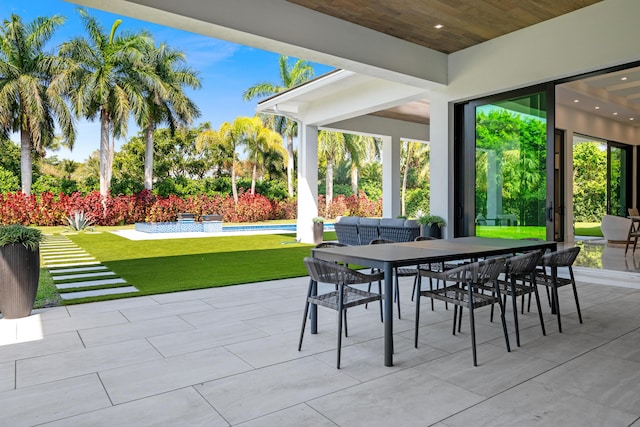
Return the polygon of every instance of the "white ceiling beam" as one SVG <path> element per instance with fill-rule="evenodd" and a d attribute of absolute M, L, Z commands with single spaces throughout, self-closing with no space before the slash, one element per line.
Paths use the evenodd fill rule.
<path fill-rule="evenodd" d="M 371 76 L 392 80 L 427 89 L 433 89 L 447 84 L 447 55 L 400 39 L 340 20 L 282 0 L 217 0 L 213 1 L 191 0 L 109 0 L 66 0 L 74 3 L 229 41 L 352 71 Z"/>

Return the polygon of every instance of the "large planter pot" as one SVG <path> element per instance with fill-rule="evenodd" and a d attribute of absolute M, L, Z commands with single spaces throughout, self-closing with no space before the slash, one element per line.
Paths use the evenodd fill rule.
<path fill-rule="evenodd" d="M 434 237 L 439 239 L 443 238 L 442 237 L 441 227 L 434 225 L 429 226 L 427 225 L 421 225 L 421 236 Z"/>
<path fill-rule="evenodd" d="M 40 264 L 39 249 L 35 251 L 29 250 L 21 244 L 10 244 L 0 248 L 0 311 L 5 319 L 13 319 L 30 316 L 37 292 L 40 270 Z"/>
<path fill-rule="evenodd" d="M 314 244 L 318 244 L 323 242 L 324 227 L 324 223 L 313 222 L 313 236 Z"/>

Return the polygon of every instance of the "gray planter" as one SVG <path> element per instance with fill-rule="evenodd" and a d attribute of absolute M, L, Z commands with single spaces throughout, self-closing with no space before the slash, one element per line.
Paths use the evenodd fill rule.
<path fill-rule="evenodd" d="M 429 226 L 425 225 L 421 225 L 421 234 L 422 236 L 433 237 L 440 239 L 442 238 L 442 231 L 440 226 L 434 225 Z"/>
<path fill-rule="evenodd" d="M 33 251 L 26 248 L 21 244 L 10 244 L 0 248 L 0 311 L 5 319 L 12 319 L 30 316 L 35 301 L 38 285 L 40 270 L 40 263 L 39 250 Z"/>
<path fill-rule="evenodd" d="M 318 244 L 323 242 L 324 227 L 324 223 L 318 222 L 314 222 L 313 225 L 313 236 L 314 244 Z"/>

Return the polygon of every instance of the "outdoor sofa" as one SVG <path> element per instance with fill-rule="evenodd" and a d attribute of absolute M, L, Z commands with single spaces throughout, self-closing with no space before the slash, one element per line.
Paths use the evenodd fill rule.
<path fill-rule="evenodd" d="M 379 239 L 384 239 L 399 242 L 406 242 L 415 240 L 416 237 L 420 236 L 420 225 L 414 220 L 410 220 L 391 218 L 373 218 L 353 216 L 347 216 L 338 218 L 334 225 L 336 233 L 339 243 L 350 245 L 368 245 L 372 240 Z"/>

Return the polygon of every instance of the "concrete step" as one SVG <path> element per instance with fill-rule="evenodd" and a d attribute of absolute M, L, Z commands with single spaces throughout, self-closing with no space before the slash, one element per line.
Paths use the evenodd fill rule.
<path fill-rule="evenodd" d="M 52 277 L 54 281 L 58 281 L 76 279 L 81 279 L 97 277 L 106 276 L 114 276 L 116 273 L 109 271 L 103 271 L 99 272 L 83 273 L 75 274 L 57 275 Z"/>
<path fill-rule="evenodd" d="M 119 294 L 126 293 L 139 292 L 138 289 L 132 286 L 126 286 L 128 287 L 123 287 L 102 289 L 76 292 L 62 293 L 60 297 L 64 300 L 69 300 L 81 298 L 98 296 Z"/>
<path fill-rule="evenodd" d="M 125 279 L 119 278 L 113 278 L 109 279 L 99 279 L 95 280 L 81 281 L 67 283 L 55 284 L 56 288 L 60 290 L 77 288 L 84 287 L 101 286 L 117 284 L 122 284 L 127 283 Z"/>
<path fill-rule="evenodd" d="M 102 265 L 95 265 L 95 266 L 68 268 L 57 269 L 51 268 L 49 269 L 49 273 L 53 275 L 59 274 L 74 273 L 91 271 L 102 270 L 107 270 L 107 267 Z"/>

